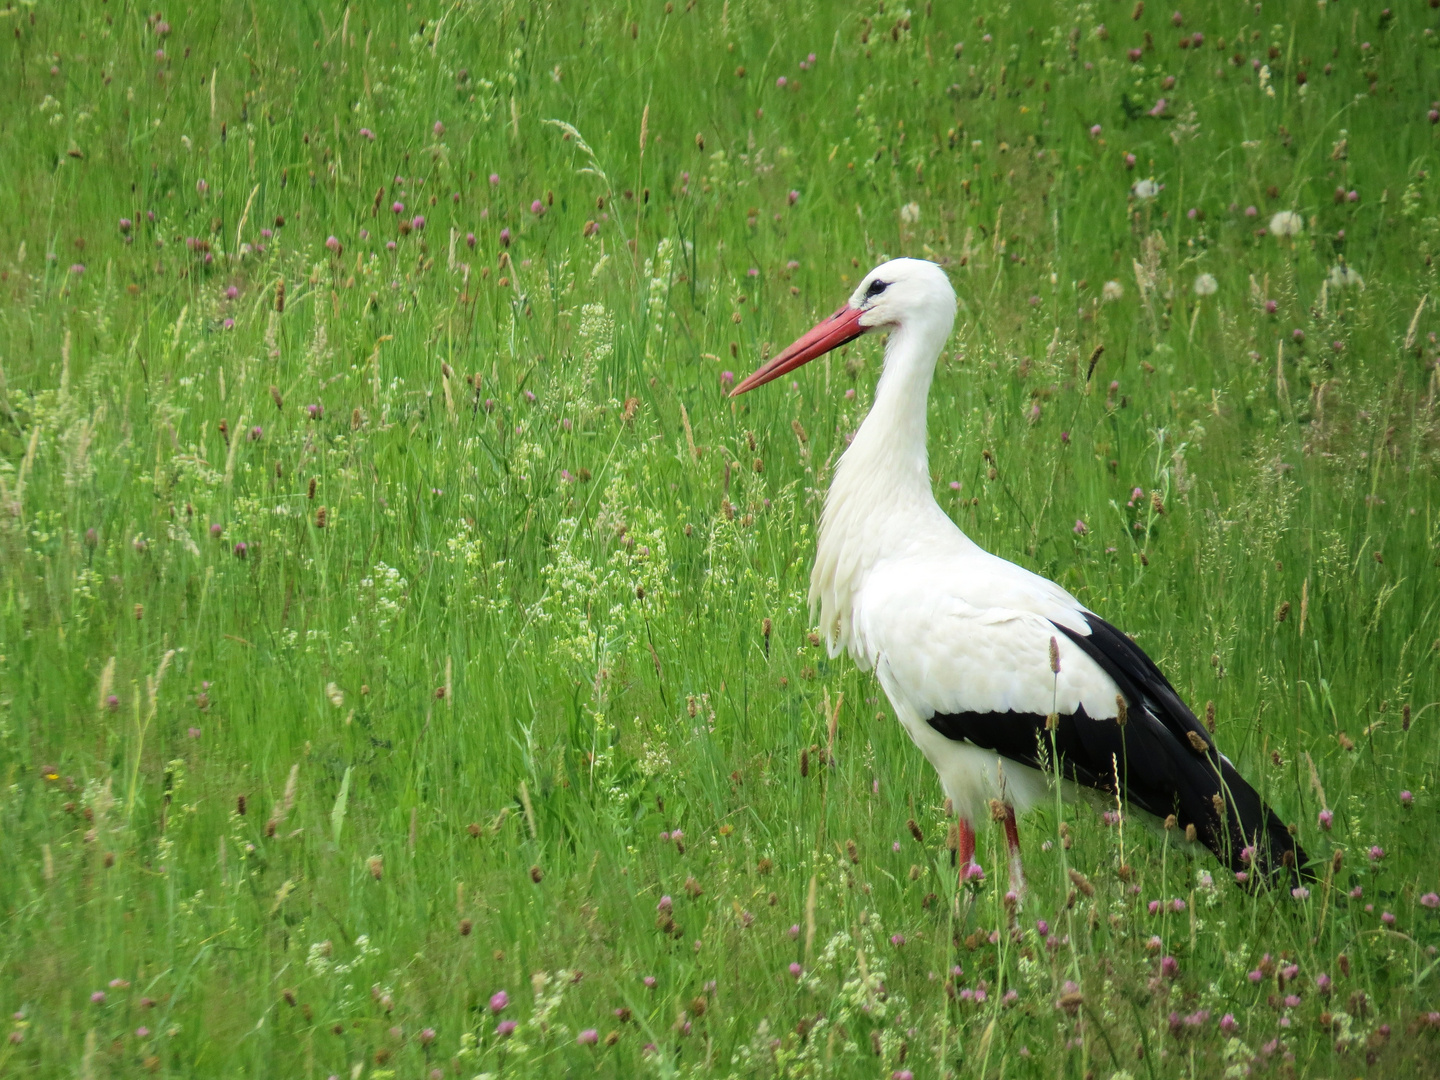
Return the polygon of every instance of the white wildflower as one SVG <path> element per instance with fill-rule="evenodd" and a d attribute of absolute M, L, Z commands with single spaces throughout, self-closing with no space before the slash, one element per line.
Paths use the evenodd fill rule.
<path fill-rule="evenodd" d="M 1280 237 L 1293 237 L 1303 232 L 1303 219 L 1298 213 L 1288 210 L 1282 210 L 1273 215 L 1269 224 L 1269 231 L 1273 234 Z"/>
<path fill-rule="evenodd" d="M 913 201 L 901 207 L 899 211 L 900 220 L 906 224 L 914 224 L 919 221 L 921 212 L 919 204 Z"/>
<path fill-rule="evenodd" d="M 1218 289 L 1218 283 L 1215 277 L 1208 273 L 1201 273 L 1194 282 L 1194 290 L 1197 295 L 1203 297 L 1215 294 Z"/>
<path fill-rule="evenodd" d="M 334 681 L 328 683 L 325 689 L 326 696 L 334 708 L 339 708 L 343 707 L 344 701 L 344 693 Z"/>
<path fill-rule="evenodd" d="M 1336 289 L 1352 288 L 1364 289 L 1364 280 L 1360 275 L 1346 264 L 1341 263 L 1331 268 L 1328 277 L 1329 288 Z"/>
<path fill-rule="evenodd" d="M 599 363 L 607 359 L 613 351 L 613 320 L 603 304 L 593 303 L 582 306 L 578 334 L 582 351 Z"/>
<path fill-rule="evenodd" d="M 1132 187 L 1132 193 L 1137 199 L 1148 200 L 1156 198 L 1163 189 L 1163 185 L 1158 183 L 1152 179 L 1147 178 L 1137 181 Z"/>
<path fill-rule="evenodd" d="M 1102 288 L 1102 302 L 1110 302 L 1117 301 L 1123 297 L 1124 293 L 1123 286 L 1116 280 L 1110 280 L 1105 282 Z"/>

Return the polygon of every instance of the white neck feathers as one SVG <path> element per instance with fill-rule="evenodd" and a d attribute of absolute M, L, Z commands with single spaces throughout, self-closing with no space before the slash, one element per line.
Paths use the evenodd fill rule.
<path fill-rule="evenodd" d="M 852 645 L 851 605 L 868 572 L 882 559 L 946 539 L 970 544 L 935 502 L 931 487 L 926 440 L 926 406 L 936 362 L 953 325 L 953 305 L 916 315 L 892 331 L 886 347 L 884 366 L 871 410 L 838 463 L 822 516 L 810 592 L 812 616 L 818 607 L 819 623 L 832 656 Z"/>

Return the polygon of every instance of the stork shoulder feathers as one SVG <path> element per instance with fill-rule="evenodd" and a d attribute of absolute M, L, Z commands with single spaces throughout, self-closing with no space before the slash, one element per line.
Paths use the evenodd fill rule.
<path fill-rule="evenodd" d="M 1083 707 L 1092 718 L 1115 717 L 1118 687 L 1113 678 L 1059 627 L 1067 624 L 1081 637 L 1087 632 L 1084 609 L 1059 587 L 977 550 L 974 557 L 961 560 L 898 559 L 880 563 L 869 573 L 854 602 L 852 655 L 865 668 L 884 661 L 910 705 L 922 719 L 937 714 L 1016 712 L 1028 715 L 1069 714 Z M 1051 672 L 1050 651 L 1052 639 L 1059 649 L 1060 672 Z"/>

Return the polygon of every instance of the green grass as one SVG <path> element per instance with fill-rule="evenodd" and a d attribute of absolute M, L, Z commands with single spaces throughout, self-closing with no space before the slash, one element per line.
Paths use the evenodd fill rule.
<path fill-rule="evenodd" d="M 584 4 L 198 4 L 154 19 L 119 1 L 63 5 L 11 1 L 0 12 L 0 188 L 8 192 L 0 247 L 0 828 L 0 1076 L 637 1076 L 923 1077 L 1419 1076 L 1436 1070 L 1436 830 L 1440 823 L 1436 247 L 1435 5 L 1186 3 L 1183 28 L 1157 3 L 916 5 Z M 817 515 L 835 460 L 866 411 L 882 355 L 873 338 L 735 403 L 721 389 L 841 302 L 872 264 L 903 253 L 945 263 L 963 307 L 931 399 L 932 470 L 942 503 L 977 542 L 1061 582 L 1157 658 L 1199 713 L 1213 701 L 1217 739 L 1323 864 L 1309 899 L 1236 889 L 1212 860 L 1083 805 L 1021 823 L 1033 891 L 1014 920 L 1004 904 L 998 829 L 981 830 L 987 883 L 958 903 L 939 785 L 869 678 L 817 648 L 805 603 Z M 1304 217 L 1293 241 L 1257 233 L 1282 209 Z M 1054 848 L 1062 832 L 1089 884 L 1075 889 Z M 487 1003 L 502 989 L 517 1030 L 503 1040 Z M 1325 284 L 1342 257 L 1365 286 Z"/>

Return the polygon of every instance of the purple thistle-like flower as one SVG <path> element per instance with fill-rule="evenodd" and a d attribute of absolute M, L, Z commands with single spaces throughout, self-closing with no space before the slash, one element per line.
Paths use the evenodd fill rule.
<path fill-rule="evenodd" d="M 1161 962 L 1161 971 L 1164 976 L 1168 978 L 1175 978 L 1179 972 L 1178 960 L 1172 956 L 1165 956 Z"/>
<path fill-rule="evenodd" d="M 411 221 L 411 226 L 413 230 L 418 231 L 423 230 L 426 223 L 426 219 L 424 215 L 415 215 Z"/>
<path fill-rule="evenodd" d="M 1440 909 L 1440 894 L 1433 891 L 1423 894 L 1419 899 L 1420 904 L 1427 909 Z"/>
<path fill-rule="evenodd" d="M 1402 807 L 1408 809 L 1412 807 L 1414 799 L 1413 793 L 1408 790 L 1401 790 L 1399 797 Z"/>
<path fill-rule="evenodd" d="M 445 130 L 445 126 L 442 121 L 437 120 L 433 125 L 432 130 L 434 135 L 438 137 L 444 134 Z"/>
<path fill-rule="evenodd" d="M 469 248 L 473 249 L 476 245 L 476 235 L 472 232 L 467 232 L 466 237 L 466 243 Z"/>
<path fill-rule="evenodd" d="M 1292 339 L 1298 344 L 1304 342 L 1306 336 L 1304 330 L 1296 327 L 1292 332 Z"/>
<path fill-rule="evenodd" d="M 654 990 L 657 985 L 657 978 L 651 975 L 643 976 L 642 983 L 649 990 Z"/>
<path fill-rule="evenodd" d="M 673 908 L 673 899 L 667 894 L 662 896 L 657 905 L 657 911 L 661 913 L 669 913 Z"/>
<path fill-rule="evenodd" d="M 799 979 L 802 974 L 802 966 L 797 962 L 791 962 L 788 969 L 791 976 L 797 979 Z"/>
<path fill-rule="evenodd" d="M 1079 536 L 1084 536 L 1089 532 L 1088 527 L 1083 520 L 1076 519 L 1072 531 Z"/>
<path fill-rule="evenodd" d="M 506 1019 L 499 1022 L 496 1028 L 496 1033 L 499 1038 L 506 1039 L 510 1037 L 515 1031 L 517 1025 L 515 1020 Z"/>
<path fill-rule="evenodd" d="M 187 736 L 192 739 L 199 739 L 201 735 L 201 729 L 194 726 L 192 726 L 187 729 Z"/>
<path fill-rule="evenodd" d="M 896 948 L 903 947 L 907 941 L 904 935 L 899 933 L 891 935 L 890 941 L 891 945 Z"/>
<path fill-rule="evenodd" d="M 595 1046 L 599 1041 L 597 1029 L 589 1028 L 581 1031 L 577 1036 L 576 1042 L 580 1045 L 591 1046 Z"/>
<path fill-rule="evenodd" d="M 788 81 L 786 76 L 782 75 L 776 78 L 776 86 L 781 89 L 786 88 Z"/>
<path fill-rule="evenodd" d="M 1103 129 L 1101 125 L 1097 123 L 1091 126 L 1089 133 L 1092 138 L 1098 138 L 1101 134 Z"/>
<path fill-rule="evenodd" d="M 327 237 L 324 246 L 335 255 L 342 254 L 343 246 L 336 236 L 332 235 Z"/>
<path fill-rule="evenodd" d="M 512 238 L 510 229 L 506 227 L 500 231 L 499 238 L 502 246 L 509 247 Z"/>
<path fill-rule="evenodd" d="M 131 230 L 133 226 L 132 220 L 125 217 L 119 218 L 119 229 L 122 234 L 128 234 Z"/>
<path fill-rule="evenodd" d="M 787 931 L 789 937 L 793 940 L 798 939 L 800 932 L 800 928 L 798 924 L 792 924 Z"/>
<path fill-rule="evenodd" d="M 731 389 L 735 382 L 735 374 L 727 370 L 721 372 L 720 377 L 721 388 L 727 391 Z"/>
<path fill-rule="evenodd" d="M 209 530 L 212 538 L 219 539 L 223 533 L 223 526 L 219 523 L 212 523 Z"/>
<path fill-rule="evenodd" d="M 1227 1035 L 1232 1036 L 1239 1030 L 1239 1025 L 1233 1014 L 1227 1013 L 1221 1018 L 1220 1025 L 1221 1031 Z"/>
<path fill-rule="evenodd" d="M 263 437 L 263 428 L 259 425 L 255 425 L 250 430 L 248 437 L 250 442 L 259 442 Z"/>
<path fill-rule="evenodd" d="M 398 215 L 404 212 L 405 206 L 402 202 L 398 201 L 393 202 L 391 207 L 392 213 Z"/>
<path fill-rule="evenodd" d="M 374 132 L 370 129 L 365 127 L 359 128 L 359 134 L 364 138 L 370 141 L 374 141 L 376 137 Z"/>
<path fill-rule="evenodd" d="M 104 1004 L 106 1000 L 106 995 L 104 991 L 97 990 L 90 995 L 90 999 L 93 1004 Z"/>
<path fill-rule="evenodd" d="M 208 182 L 202 178 L 197 180 L 196 187 L 197 193 L 203 196 L 208 192 Z"/>
<path fill-rule="evenodd" d="M 1374 845 L 1369 849 L 1368 856 L 1371 862 L 1377 862 L 1384 859 L 1386 854 L 1383 848 L 1378 845 Z"/>
<path fill-rule="evenodd" d="M 82 263 L 74 263 L 70 268 L 70 273 L 78 277 L 84 274 L 86 269 L 85 265 Z"/>
<path fill-rule="evenodd" d="M 489 1008 L 493 1014 L 498 1014 L 508 1006 L 509 1002 L 508 993 L 503 989 L 494 993 L 489 1000 Z"/>
<path fill-rule="evenodd" d="M 1323 831 L 1331 831 L 1334 817 L 1333 812 L 1327 808 L 1320 811 L 1318 815 L 1318 822 Z"/>
<path fill-rule="evenodd" d="M 232 330 L 235 325 L 235 320 L 231 317 L 226 317 L 222 322 L 222 328 L 226 330 Z"/>
<path fill-rule="evenodd" d="M 233 549 L 233 553 L 235 557 L 243 560 L 248 556 L 248 545 L 243 540 L 235 543 Z"/>
<path fill-rule="evenodd" d="M 545 214 L 545 207 L 543 202 L 538 199 L 533 200 L 530 208 L 532 213 L 538 216 Z"/>

